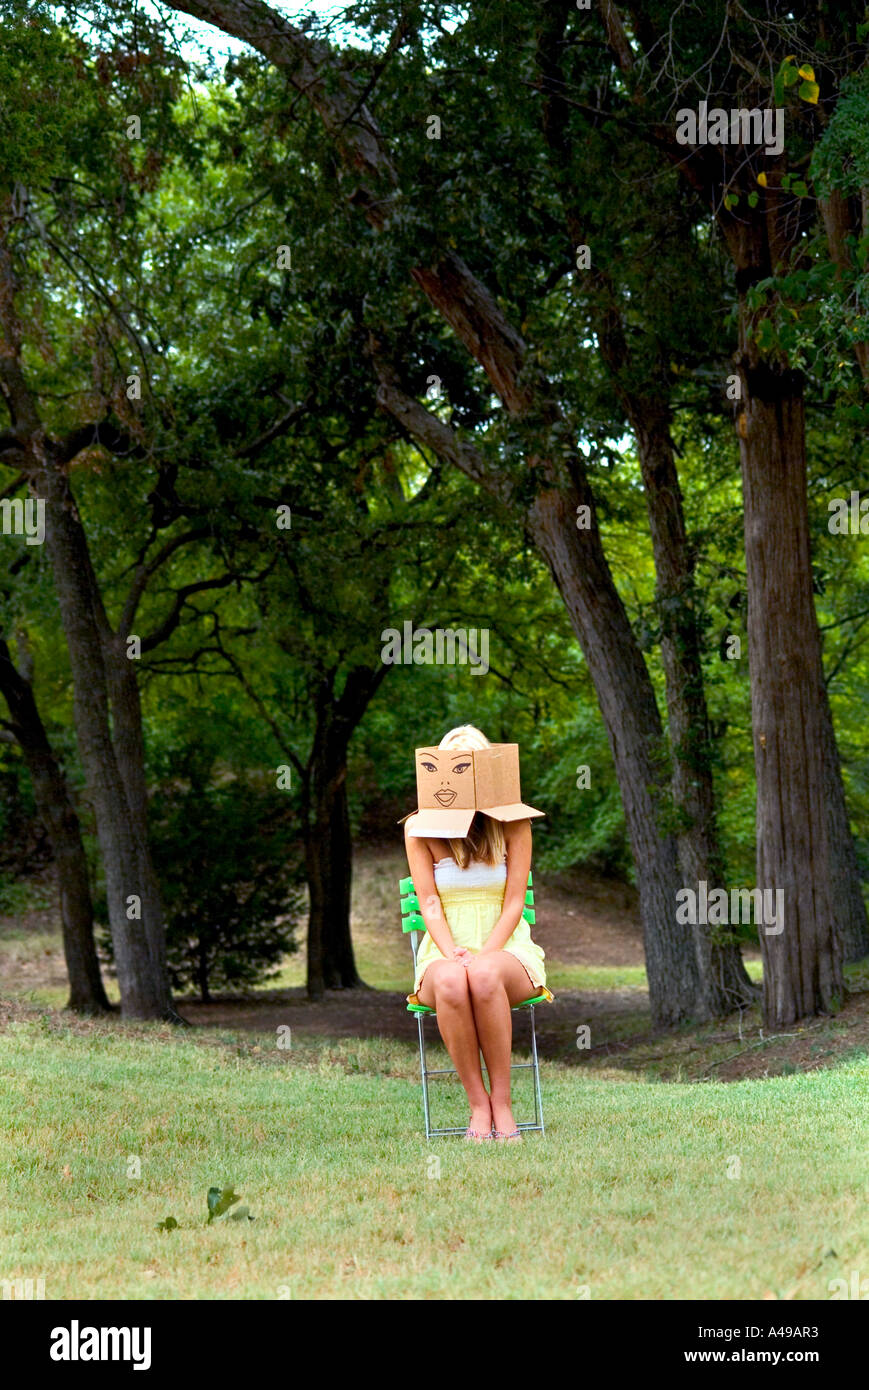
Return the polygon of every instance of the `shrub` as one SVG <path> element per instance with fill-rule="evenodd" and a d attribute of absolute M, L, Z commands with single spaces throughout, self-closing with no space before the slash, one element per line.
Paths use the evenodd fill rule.
<path fill-rule="evenodd" d="M 276 972 L 284 956 L 299 949 L 294 935 L 303 904 L 301 857 L 290 841 L 287 812 L 274 793 L 235 780 L 221 785 L 164 785 L 152 799 L 150 818 L 152 856 L 162 891 L 167 927 L 167 954 L 173 990 L 197 989 L 203 1002 L 209 1002 L 212 990 L 251 986 Z M 102 941 L 111 955 L 111 941 L 105 933 Z"/>

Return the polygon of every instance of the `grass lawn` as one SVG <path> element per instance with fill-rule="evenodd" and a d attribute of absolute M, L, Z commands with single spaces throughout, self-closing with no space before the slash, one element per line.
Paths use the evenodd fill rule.
<path fill-rule="evenodd" d="M 19 1005 L 0 1035 L 0 1162 L 5 1188 L 0 1219 L 0 1278 L 45 1278 L 47 1298 L 168 1298 L 827 1299 L 829 1280 L 869 1274 L 866 1207 L 867 1072 L 865 1054 L 813 1072 L 731 1083 L 668 1084 L 548 1062 L 541 1065 L 547 1132 L 514 1145 L 471 1145 L 455 1138 L 424 1143 L 416 1050 L 403 1040 L 302 1038 L 282 1053 L 273 1035 L 177 1033 L 164 1026 L 82 1021 Z M 257 1219 L 205 1224 L 207 1189 L 232 1183 Z M 440 1121 L 467 1123 L 461 1093 L 441 1082 Z M 168 1234 L 154 1228 L 169 1214 L 181 1227 Z"/>

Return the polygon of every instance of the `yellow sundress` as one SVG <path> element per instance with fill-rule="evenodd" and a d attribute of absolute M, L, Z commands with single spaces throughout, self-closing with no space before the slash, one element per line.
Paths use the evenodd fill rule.
<path fill-rule="evenodd" d="M 434 865 L 435 884 L 454 943 L 477 954 L 488 938 L 501 912 L 507 877 L 505 854 L 503 863 L 494 866 L 472 860 L 463 871 L 451 857 L 440 860 Z M 548 1000 L 553 997 L 545 985 L 544 951 L 531 937 L 529 923 L 522 917 L 503 949 L 514 955 L 524 967 L 535 992 L 545 994 Z M 433 961 L 445 958 L 427 931 L 423 937 L 418 950 L 413 993 L 407 997 L 408 1003 L 419 1004 L 418 993 L 427 967 Z"/>

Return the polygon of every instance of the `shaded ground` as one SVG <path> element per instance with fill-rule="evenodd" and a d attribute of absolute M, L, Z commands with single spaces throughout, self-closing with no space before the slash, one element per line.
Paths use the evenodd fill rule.
<path fill-rule="evenodd" d="M 417 1040 L 416 1018 L 407 1012 L 405 994 L 377 990 L 327 991 L 323 1001 L 308 1001 L 302 988 L 243 996 L 224 996 L 207 1005 L 190 999 L 178 1002 L 185 1020 L 197 1026 L 252 1029 L 270 1032 L 285 1024 L 300 1032 L 336 1037 L 375 1036 Z M 647 996 L 641 991 L 615 991 L 592 993 L 560 992 L 554 1004 L 538 1008 L 536 1016 L 538 1047 L 542 1055 L 572 1062 L 579 1056 L 576 1046 L 577 1025 L 590 1025 L 592 1037 L 611 1030 L 615 1021 L 633 1022 L 641 1035 L 649 1031 L 643 1027 Z M 514 1029 L 518 1047 L 529 1040 L 529 1023 L 521 1015 L 517 1015 Z M 437 1037 L 436 1026 L 428 1022 L 429 1037 Z"/>
<path fill-rule="evenodd" d="M 807 1021 L 770 1038 L 764 1035 L 758 1007 L 708 1027 L 654 1035 L 649 1022 L 647 993 L 643 988 L 556 989 L 556 1003 L 537 1008 L 538 1046 L 542 1057 L 571 1066 L 639 1074 L 648 1079 L 731 1080 L 822 1068 L 857 1050 L 869 1051 L 869 961 L 848 972 L 851 992 L 837 1016 Z M 410 950 L 397 927 L 396 879 L 406 870 L 401 850 L 363 848 L 355 865 L 353 931 L 363 973 L 408 980 L 404 988 L 329 991 L 321 1001 L 308 1001 L 303 986 L 218 996 L 209 1005 L 190 998 L 178 1001 L 181 1014 L 193 1025 L 206 1030 L 267 1034 L 289 1025 L 296 1037 L 344 1039 L 363 1036 L 416 1042 L 416 1020 L 405 1008 L 405 995 L 410 986 Z M 562 875 L 535 876 L 536 938 L 545 950 L 549 967 L 638 967 L 644 963 L 635 891 L 628 885 L 574 872 Z M 23 999 L 33 989 L 66 987 L 52 877 L 45 873 L 30 885 L 44 900 L 13 915 L 0 916 L 0 982 L 5 993 Z M 527 1016 L 515 1015 L 516 1052 L 527 1049 L 530 1034 Z M 304 951 L 292 959 L 296 978 L 304 979 Z M 430 1040 L 438 1038 L 435 1022 L 426 1022 Z"/>
<path fill-rule="evenodd" d="M 869 1051 L 869 990 L 849 996 L 841 1011 L 833 1017 L 811 1020 L 771 1037 L 764 1034 L 758 1008 L 747 1011 L 741 1019 L 725 1020 L 709 1027 L 671 1034 L 653 1034 L 649 1025 L 644 991 L 585 992 L 561 991 L 555 1003 L 537 1009 L 537 1037 L 540 1056 L 563 1064 L 642 1073 L 646 1078 L 725 1081 L 818 1069 L 858 1050 Z M 379 1036 L 416 1042 L 417 1024 L 405 1008 L 405 996 L 383 991 L 329 991 L 321 1002 L 308 1001 L 300 989 L 256 997 L 226 997 L 208 1005 L 182 1000 L 181 1013 L 192 1025 L 269 1032 L 288 1025 L 294 1032 L 338 1038 Z M 517 1015 L 514 1025 L 517 1054 L 528 1048 L 529 1021 Z M 589 1047 L 577 1048 L 577 1026 L 584 1024 L 590 1028 Z M 436 1026 L 430 1019 L 426 1024 L 430 1041 L 437 1037 Z"/>
<path fill-rule="evenodd" d="M 182 1000 L 184 1017 L 196 1025 L 271 1030 L 285 1024 L 304 1032 L 335 1037 L 380 1036 L 416 1040 L 416 1020 L 405 1007 L 412 980 L 410 947 L 398 931 L 398 900 L 392 886 L 407 869 L 402 850 L 391 846 L 385 849 L 362 849 L 354 867 L 353 939 L 360 957 L 394 958 L 408 982 L 402 991 L 374 990 L 327 991 L 323 1001 L 308 1001 L 303 987 L 220 997 L 207 1006 L 194 1000 Z M 644 961 L 636 891 L 628 885 L 575 872 L 548 876 L 545 883 L 535 874 L 535 938 L 543 947 L 550 970 L 554 965 L 643 967 Z M 590 991 L 558 990 L 556 1004 L 537 1010 L 538 1045 L 543 1055 L 576 1058 L 576 1028 L 583 1023 L 592 1027 L 592 1036 L 612 1033 L 616 1020 L 646 1032 L 647 996 L 643 989 L 610 989 Z M 517 1042 L 528 1036 L 528 1022 L 516 1016 Z M 305 954 L 298 959 L 301 975 Z"/>
<path fill-rule="evenodd" d="M 60 927 L 60 919 L 53 869 L 47 868 L 31 878 L 26 885 L 28 902 L 26 908 L 11 909 L 0 913 L 0 942 L 3 948 L 0 958 L 0 982 L 3 988 L 15 993 L 32 989 L 67 989 L 68 983 Z"/>
<path fill-rule="evenodd" d="M 600 878 L 579 871 L 548 875 L 544 883 L 536 871 L 534 882 L 536 920 L 533 934 L 543 947 L 548 960 L 570 964 L 603 966 L 644 965 L 644 958 L 637 892 L 632 886 L 613 880 Z"/>

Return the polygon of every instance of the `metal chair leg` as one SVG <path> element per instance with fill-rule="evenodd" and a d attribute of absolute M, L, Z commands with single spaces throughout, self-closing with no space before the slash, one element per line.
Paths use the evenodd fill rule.
<path fill-rule="evenodd" d="M 539 1063 L 536 1040 L 536 1029 L 534 1004 L 530 1006 L 531 1022 L 532 1060 L 535 1091 L 535 1123 L 539 1125 L 541 1134 L 545 1133 L 542 1110 L 542 1099 L 539 1074 Z"/>
<path fill-rule="evenodd" d="M 423 1089 L 424 1111 L 427 1143 L 431 1136 L 430 1111 L 428 1089 L 428 1080 L 424 1028 L 424 1016 L 417 1013 L 422 1084 Z"/>
<path fill-rule="evenodd" d="M 460 1134 L 464 1131 L 459 1128 L 433 1128 L 431 1122 L 430 1101 L 428 1083 L 429 1075 L 457 1075 L 455 1068 L 439 1069 L 430 1073 L 427 1066 L 427 1054 L 424 1023 L 427 1015 L 417 1014 L 419 1049 L 426 1135 L 427 1143 L 432 1137 L 450 1134 Z M 531 1129 L 545 1133 L 542 1108 L 542 1096 L 539 1072 L 539 1058 L 537 1049 L 535 1012 L 534 1005 L 529 1005 L 531 1019 L 531 1044 L 532 1062 L 511 1064 L 511 1071 L 529 1069 L 533 1070 L 535 1115 L 533 1125 L 523 1122 L 519 1124 L 520 1130 Z M 481 1066 L 486 1071 L 485 1061 L 481 1053 Z"/>

